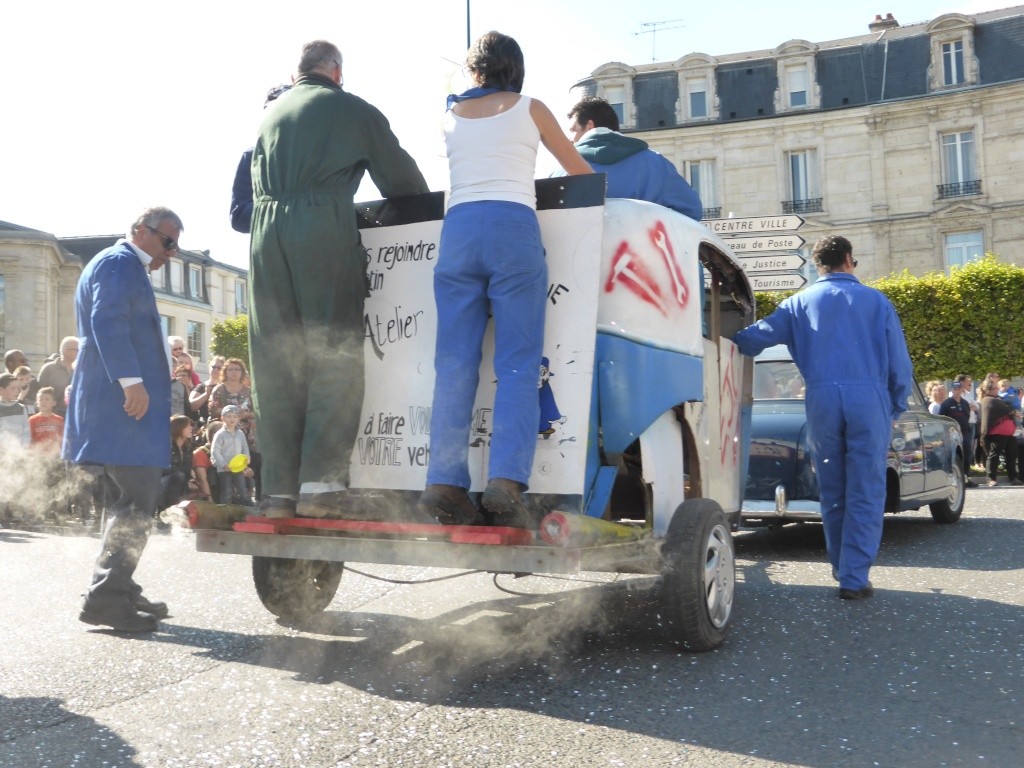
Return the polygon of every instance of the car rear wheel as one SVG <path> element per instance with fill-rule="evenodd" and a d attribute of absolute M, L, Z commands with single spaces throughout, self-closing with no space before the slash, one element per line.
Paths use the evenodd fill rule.
<path fill-rule="evenodd" d="M 252 562 L 252 572 L 258 596 L 268 611 L 281 618 L 291 620 L 305 619 L 323 611 L 333 599 L 339 586 L 344 568 L 344 563 L 254 556 Z"/>
<path fill-rule="evenodd" d="M 929 505 L 930 512 L 935 522 L 941 524 L 948 524 L 957 522 L 961 516 L 965 502 L 966 484 L 966 478 L 963 471 L 962 463 L 959 456 L 954 456 L 952 471 L 953 478 L 946 498 Z"/>
<path fill-rule="evenodd" d="M 714 649 L 724 641 L 733 606 L 735 587 L 735 551 L 728 520 L 719 505 L 711 499 L 692 499 L 682 503 L 674 513 L 662 546 L 662 555 L 664 563 L 663 602 L 671 638 L 688 650 L 698 652 Z"/>

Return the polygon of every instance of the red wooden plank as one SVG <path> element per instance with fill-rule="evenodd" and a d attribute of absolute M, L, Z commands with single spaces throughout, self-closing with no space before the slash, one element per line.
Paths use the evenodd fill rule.
<path fill-rule="evenodd" d="M 269 518 L 249 516 L 244 523 L 235 523 L 233 529 L 240 532 L 289 534 L 315 530 L 343 533 L 362 533 L 398 536 L 427 536 L 446 539 L 456 543 L 499 545 L 528 545 L 534 542 L 534 533 L 523 529 L 495 526 L 452 526 L 418 523 L 369 521 L 311 518 Z"/>

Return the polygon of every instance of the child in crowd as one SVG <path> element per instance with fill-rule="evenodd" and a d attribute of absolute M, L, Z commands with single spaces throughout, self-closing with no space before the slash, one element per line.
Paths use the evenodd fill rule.
<path fill-rule="evenodd" d="M 217 433 L 224 426 L 221 421 L 216 420 L 208 423 L 205 429 L 205 443 L 194 450 L 192 464 L 198 488 L 199 498 L 208 501 L 214 501 L 220 497 L 216 493 L 218 486 L 218 476 L 211 460 L 212 443 Z"/>
<path fill-rule="evenodd" d="M 247 467 L 243 471 L 233 472 L 229 466 L 231 459 L 240 454 L 250 457 L 247 439 L 242 431 L 238 428 L 241 413 L 237 406 L 229 405 L 223 408 L 221 412 L 222 429 L 215 435 L 211 450 L 211 459 L 218 473 L 219 493 L 219 503 L 226 504 L 236 502 L 248 506 L 255 506 L 248 488 L 248 478 L 253 477 L 253 471 Z"/>
<path fill-rule="evenodd" d="M 57 404 L 55 393 L 52 387 L 42 387 L 37 394 L 36 401 L 37 413 L 28 417 L 31 440 L 31 444 L 49 456 L 59 456 L 64 432 L 64 419 L 54 412 Z"/>
<path fill-rule="evenodd" d="M 54 412 L 57 402 L 53 387 L 43 387 L 38 390 L 36 397 L 37 412 L 28 417 L 32 448 L 38 453 L 35 458 L 45 480 L 48 495 L 47 510 L 50 518 L 59 521 L 61 508 L 67 509 L 66 501 L 61 504 L 58 497 L 62 494 L 61 483 L 65 474 L 65 466 L 59 457 L 64 431 L 64 419 Z"/>
<path fill-rule="evenodd" d="M 27 366 L 20 366 L 13 371 L 18 381 L 20 388 L 18 399 L 26 408 L 26 413 L 30 416 L 36 412 L 33 383 L 34 379 L 31 369 Z"/>
<path fill-rule="evenodd" d="M 12 373 L 1 373 L 0 378 L 0 434 L 7 434 L 12 436 L 22 445 L 27 447 L 30 443 L 30 433 L 27 409 L 18 399 L 22 391 L 18 378 Z"/>

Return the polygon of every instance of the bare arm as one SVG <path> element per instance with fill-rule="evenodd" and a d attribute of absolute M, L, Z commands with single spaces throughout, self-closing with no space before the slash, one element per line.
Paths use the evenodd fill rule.
<path fill-rule="evenodd" d="M 539 100 L 533 99 L 530 105 L 531 115 L 539 130 L 542 142 L 569 175 L 580 175 L 594 173 L 589 165 L 580 155 L 573 144 L 558 124 L 550 109 Z"/>

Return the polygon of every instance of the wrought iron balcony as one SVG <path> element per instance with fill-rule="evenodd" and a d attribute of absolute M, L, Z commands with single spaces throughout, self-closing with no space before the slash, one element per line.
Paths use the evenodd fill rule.
<path fill-rule="evenodd" d="M 819 212 L 823 212 L 822 202 L 822 198 L 782 201 L 783 213 L 792 214 Z"/>
<path fill-rule="evenodd" d="M 981 179 L 976 180 L 966 181 L 938 185 L 938 197 L 942 199 L 981 194 Z"/>
<path fill-rule="evenodd" d="M 703 207 L 703 213 L 702 218 L 706 220 L 709 219 L 721 218 L 721 206 L 718 207 Z"/>

